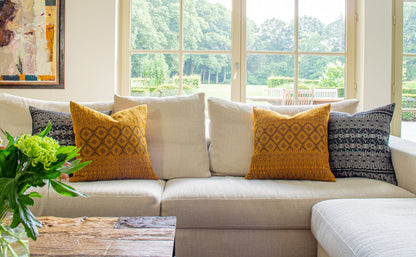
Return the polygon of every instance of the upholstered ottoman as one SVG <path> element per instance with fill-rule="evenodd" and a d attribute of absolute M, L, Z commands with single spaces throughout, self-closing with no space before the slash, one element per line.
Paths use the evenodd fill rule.
<path fill-rule="evenodd" d="M 416 198 L 411 198 L 407 199 L 349 199 L 329 200 L 321 202 L 315 205 L 312 210 L 311 229 L 313 234 L 318 242 L 318 257 L 327 256 L 341 257 L 344 256 L 390 256 L 416 256 Z"/>

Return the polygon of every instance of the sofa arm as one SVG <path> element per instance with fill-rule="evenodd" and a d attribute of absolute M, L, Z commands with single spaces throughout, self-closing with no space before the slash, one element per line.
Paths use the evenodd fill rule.
<path fill-rule="evenodd" d="M 394 136 L 390 136 L 390 142 L 391 154 L 392 160 L 396 175 L 397 180 L 399 186 L 415 194 L 416 194 L 416 142 L 405 140 Z"/>

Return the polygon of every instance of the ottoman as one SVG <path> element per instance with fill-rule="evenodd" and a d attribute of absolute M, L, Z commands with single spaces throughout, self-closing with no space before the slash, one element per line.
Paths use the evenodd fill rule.
<path fill-rule="evenodd" d="M 345 199 L 329 200 L 321 202 L 315 205 L 312 210 L 311 229 L 313 234 L 318 242 L 318 257 L 327 256 L 335 257 L 350 256 L 416 256 L 416 198 L 403 199 L 394 198 L 390 199 Z"/>

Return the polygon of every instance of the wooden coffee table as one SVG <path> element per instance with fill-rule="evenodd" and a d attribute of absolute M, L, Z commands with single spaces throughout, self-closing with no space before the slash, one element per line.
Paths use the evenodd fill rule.
<path fill-rule="evenodd" d="M 174 253 L 174 243 L 176 223 L 176 217 L 136 217 L 104 218 L 96 217 L 72 218 L 40 217 L 39 220 L 43 226 L 36 241 L 30 241 L 30 255 L 33 256 L 167 256 L 171 257 Z"/>

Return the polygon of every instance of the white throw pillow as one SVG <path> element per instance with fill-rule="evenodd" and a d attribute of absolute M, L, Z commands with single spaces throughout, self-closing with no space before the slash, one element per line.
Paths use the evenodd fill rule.
<path fill-rule="evenodd" d="M 241 103 L 233 102 L 217 98 L 208 97 L 208 110 L 210 122 L 209 135 L 210 133 L 210 145 L 209 150 L 210 168 L 213 175 L 245 176 L 249 171 L 251 159 L 254 151 L 253 111 L 253 105 Z M 304 111 L 317 107 L 317 105 L 301 106 L 262 106 L 254 105 L 259 108 L 270 110 L 283 114 L 291 116 Z M 331 104 L 331 111 L 345 112 L 351 114 L 357 112 L 359 100 L 348 100 Z"/>
<path fill-rule="evenodd" d="M 32 130 L 32 119 L 29 110 L 29 106 L 33 106 L 45 110 L 63 112 L 70 113 L 69 102 L 50 101 L 33 99 L 13 95 L 2 93 L 0 93 L 0 129 L 6 131 L 14 137 L 18 136 L 21 134 L 31 134 Z M 113 109 L 113 104 L 112 100 L 107 102 L 98 102 L 80 103 L 98 111 L 108 111 Z M 5 142 L 3 144 L 7 144 L 6 137 L 1 132 L 0 135 Z"/>
<path fill-rule="evenodd" d="M 145 132 L 150 159 L 155 173 L 161 179 L 168 179 L 184 177 L 210 177 L 209 164 L 206 140 L 205 135 L 205 116 L 204 111 L 205 107 L 204 96 L 203 92 L 191 95 L 159 98 L 153 97 L 126 97 L 115 95 L 114 100 L 114 112 L 141 104 L 147 104 L 148 113 Z"/>

